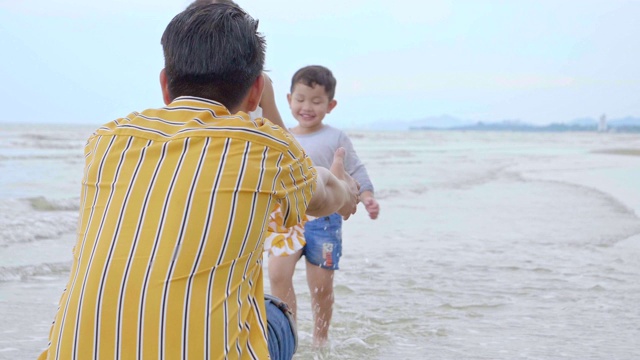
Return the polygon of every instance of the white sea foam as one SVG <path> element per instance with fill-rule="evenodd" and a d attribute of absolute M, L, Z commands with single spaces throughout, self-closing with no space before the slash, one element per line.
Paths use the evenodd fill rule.
<path fill-rule="evenodd" d="M 32 208 L 37 211 L 79 211 L 79 198 L 63 199 L 49 199 L 43 196 L 34 197 L 26 199 L 30 204 Z"/>
<path fill-rule="evenodd" d="M 66 276 L 70 269 L 70 260 L 65 262 L 57 263 L 44 263 L 32 265 L 0 267 L 0 282 L 21 280 L 22 281 L 33 279 L 41 278 L 54 275 L 61 276 Z"/>
<path fill-rule="evenodd" d="M 0 211 L 3 215 L 0 219 L 0 248 L 5 248 L 10 245 L 28 243 L 40 240 L 57 239 L 62 235 L 74 232 L 77 226 L 78 212 L 78 200 L 67 199 L 61 200 L 48 200 L 42 197 L 27 199 L 0 199 Z"/>

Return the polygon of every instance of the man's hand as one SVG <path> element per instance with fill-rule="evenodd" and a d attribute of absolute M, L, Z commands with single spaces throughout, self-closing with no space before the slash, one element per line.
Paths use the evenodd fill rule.
<path fill-rule="evenodd" d="M 346 171 L 344 165 L 344 159 L 346 152 L 344 148 L 340 148 L 335 151 L 333 162 L 331 166 L 330 171 L 333 175 L 341 181 L 349 194 L 350 195 L 348 200 L 337 212 L 346 220 L 353 214 L 356 212 L 359 199 L 359 185 Z"/>
<path fill-rule="evenodd" d="M 320 167 L 316 167 L 317 177 L 316 189 L 308 204 L 306 214 L 317 217 L 326 216 L 337 212 L 346 220 L 356 212 L 358 201 L 359 185 L 345 170 L 344 165 L 345 149 L 341 148 L 335 152 L 333 162 L 330 169 Z"/>

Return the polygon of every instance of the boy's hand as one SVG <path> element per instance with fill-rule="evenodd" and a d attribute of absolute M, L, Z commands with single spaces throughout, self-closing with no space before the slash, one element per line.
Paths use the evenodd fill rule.
<path fill-rule="evenodd" d="M 361 201 L 364 205 L 371 219 L 377 219 L 380 209 L 379 203 L 377 201 L 373 196 L 373 193 L 368 191 L 364 191 L 360 196 Z"/>
<path fill-rule="evenodd" d="M 337 211 L 346 221 L 352 214 L 356 212 L 359 199 L 359 185 L 345 170 L 344 166 L 345 148 L 340 148 L 335 151 L 333 162 L 331 166 L 330 171 L 335 177 L 342 181 L 349 194 L 349 198 L 345 205 Z"/>

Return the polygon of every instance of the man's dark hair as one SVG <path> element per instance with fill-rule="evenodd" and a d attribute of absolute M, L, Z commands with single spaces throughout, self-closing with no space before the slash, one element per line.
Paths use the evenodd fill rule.
<path fill-rule="evenodd" d="M 191 9 L 192 8 L 210 4 L 215 3 L 225 4 L 240 7 L 232 0 L 194 0 L 187 8 L 187 9 Z"/>
<path fill-rule="evenodd" d="M 335 94 L 336 80 L 331 71 L 327 67 L 316 65 L 311 65 L 299 69 L 293 76 L 291 84 L 291 91 L 292 93 L 296 84 L 301 83 L 312 88 L 316 85 L 322 85 L 324 88 L 329 100 L 333 100 Z"/>
<path fill-rule="evenodd" d="M 180 96 L 195 96 L 217 101 L 232 110 L 239 105 L 251 86 L 262 73 L 265 59 L 265 39 L 257 30 L 258 21 L 253 19 L 239 7 L 226 4 L 213 3 L 190 7 L 174 17 L 165 30 L 161 42 L 164 51 L 165 67 L 169 94 L 172 100 Z"/>

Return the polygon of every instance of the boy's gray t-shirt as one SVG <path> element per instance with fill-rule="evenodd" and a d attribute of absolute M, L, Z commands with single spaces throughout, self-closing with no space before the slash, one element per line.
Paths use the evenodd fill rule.
<path fill-rule="evenodd" d="M 296 139 L 311 159 L 315 166 L 330 168 L 333 161 L 334 153 L 340 146 L 346 149 L 345 163 L 345 167 L 347 171 L 360 185 L 360 192 L 367 191 L 373 192 L 374 189 L 365 167 L 358 157 L 348 136 L 343 131 L 324 124 L 321 130 L 310 134 L 293 134 Z"/>

